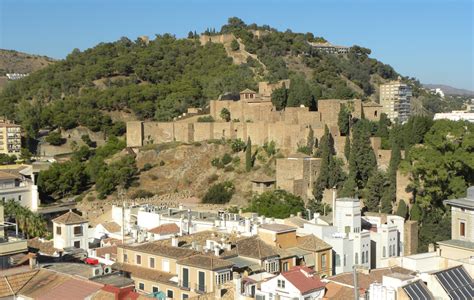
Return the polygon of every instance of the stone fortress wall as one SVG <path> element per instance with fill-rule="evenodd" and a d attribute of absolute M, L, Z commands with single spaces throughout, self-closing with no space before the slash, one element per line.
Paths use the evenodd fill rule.
<path fill-rule="evenodd" d="M 318 101 L 318 111 L 310 111 L 308 107 L 288 107 L 284 110 L 278 112 L 271 103 L 271 93 L 277 88 L 284 86 L 288 88 L 290 83 L 288 79 L 275 83 L 259 82 L 259 93 L 246 89 L 240 93 L 240 100 L 210 100 L 210 114 L 216 122 L 198 122 L 194 119 L 186 119 L 169 122 L 151 122 L 135 121 L 127 122 L 127 147 L 137 148 L 147 144 L 155 144 L 176 141 L 188 143 L 197 142 L 213 139 L 241 139 L 245 142 L 249 136 L 253 144 L 262 145 L 266 142 L 274 141 L 279 148 L 295 152 L 300 144 L 304 146 L 311 126 L 314 132 L 314 136 L 319 140 L 324 133 L 324 125 L 328 126 L 334 138 L 336 150 L 339 156 L 343 156 L 345 137 L 340 136 L 338 126 L 338 115 L 342 104 L 351 104 L 354 110 L 354 117 L 360 118 L 363 111 L 366 118 L 373 120 L 379 120 L 381 106 L 373 103 L 365 104 L 360 99 L 348 100 L 331 99 Z M 225 107 L 230 113 L 231 121 L 227 122 L 221 118 L 220 113 Z"/>

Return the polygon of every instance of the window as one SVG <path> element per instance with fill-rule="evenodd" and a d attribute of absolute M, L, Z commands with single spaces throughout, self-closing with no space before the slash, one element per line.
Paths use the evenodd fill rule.
<path fill-rule="evenodd" d="M 155 258 L 151 257 L 149 259 L 149 267 L 151 268 L 155 268 Z"/>
<path fill-rule="evenodd" d="M 170 272 L 170 265 L 168 260 L 163 259 L 162 262 L 162 271 L 166 272 Z"/>
<path fill-rule="evenodd" d="M 174 295 L 173 290 L 167 290 L 167 298 L 169 298 L 173 299 L 174 297 Z"/>
<path fill-rule="evenodd" d="M 335 260 L 335 264 L 336 266 L 340 266 L 341 264 L 340 259 L 340 255 L 338 254 L 336 254 Z"/>
<path fill-rule="evenodd" d="M 74 229 L 74 235 L 77 236 L 82 236 L 83 234 L 82 226 L 75 226 Z"/>
<path fill-rule="evenodd" d="M 141 255 L 136 255 L 136 264 L 137 264 L 141 265 Z"/>
<path fill-rule="evenodd" d="M 18 201 L 21 202 L 22 198 L 22 196 L 20 194 L 18 197 Z"/>
<path fill-rule="evenodd" d="M 77 248 L 81 248 L 81 244 L 80 241 L 75 241 L 74 243 L 74 247 Z"/>
<path fill-rule="evenodd" d="M 466 236 L 465 233 L 465 223 L 464 221 L 460 221 L 459 226 L 460 224 L 459 229 L 459 234 L 461 237 L 465 237 Z"/>
<path fill-rule="evenodd" d="M 278 261 L 274 260 L 272 261 L 266 261 L 265 264 L 265 270 L 270 273 L 274 273 L 279 271 L 278 265 Z"/>
<path fill-rule="evenodd" d="M 327 267 L 327 258 L 326 254 L 322 254 L 321 257 L 321 268 L 324 269 Z"/>
<path fill-rule="evenodd" d="M 387 247 L 383 246 L 383 252 L 382 257 L 386 257 L 386 248 Z"/>
<path fill-rule="evenodd" d="M 125 252 L 123 255 L 123 262 L 128 262 L 128 256 Z"/>
<path fill-rule="evenodd" d="M 365 262 L 365 253 L 366 252 L 362 251 L 362 264 L 366 263 Z"/>
<path fill-rule="evenodd" d="M 355 253 L 355 264 L 357 265 L 359 262 L 358 253 Z M 364 263 L 363 260 L 362 263 Z"/>
<path fill-rule="evenodd" d="M 220 285 L 230 280 L 230 272 L 221 272 L 216 274 L 216 284 L 219 285 Z"/>
<path fill-rule="evenodd" d="M 138 285 L 138 289 L 144 291 L 145 287 L 144 288 L 144 283 L 143 282 L 139 282 Z"/>
<path fill-rule="evenodd" d="M 285 286 L 285 280 L 278 280 L 277 285 L 278 283 L 278 288 L 283 288 L 284 290 Z"/>
<path fill-rule="evenodd" d="M 152 292 L 155 293 L 159 292 L 159 288 L 155 286 L 152 287 Z"/>
<path fill-rule="evenodd" d="M 206 291 L 205 284 L 205 273 L 202 271 L 198 271 L 198 291 L 204 292 Z"/>
<path fill-rule="evenodd" d="M 57 235 L 61 235 L 61 228 L 62 227 L 58 226 L 56 228 L 56 233 Z"/>
<path fill-rule="evenodd" d="M 345 253 L 343 256 L 343 266 L 346 266 L 347 260 L 347 256 Z"/>
<path fill-rule="evenodd" d="M 289 266 L 288 262 L 284 262 L 282 268 L 284 269 L 281 271 L 288 271 L 289 267 Z"/>
<path fill-rule="evenodd" d="M 182 295 L 182 299 L 187 299 L 190 297 L 188 295 L 183 293 Z"/>
<path fill-rule="evenodd" d="M 366 261 L 364 262 L 368 263 L 369 261 L 369 255 L 368 250 L 364 252 L 366 253 L 365 257 L 366 255 Z"/>
<path fill-rule="evenodd" d="M 183 268 L 182 271 L 182 287 L 187 288 L 189 288 L 189 269 L 185 268 Z"/>

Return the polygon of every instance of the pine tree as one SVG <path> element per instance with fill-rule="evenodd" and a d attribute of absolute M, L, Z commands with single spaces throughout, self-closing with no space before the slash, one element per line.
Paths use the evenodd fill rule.
<path fill-rule="evenodd" d="M 415 202 L 412 207 L 410 211 L 410 220 L 415 220 L 419 222 L 420 222 L 423 216 L 423 212 L 422 212 L 421 208 L 418 203 Z"/>
<path fill-rule="evenodd" d="M 252 167 L 252 146 L 250 137 L 248 137 L 246 148 L 245 156 L 246 158 L 246 171 L 249 173 Z"/>
<path fill-rule="evenodd" d="M 400 200 L 396 213 L 397 215 L 401 217 L 406 218 L 408 213 L 408 208 L 404 200 Z"/>
<path fill-rule="evenodd" d="M 344 182 L 343 187 L 340 193 L 339 192 L 340 197 L 355 197 L 357 193 L 357 186 L 356 181 L 354 175 L 350 174 L 349 175 L 348 179 Z"/>

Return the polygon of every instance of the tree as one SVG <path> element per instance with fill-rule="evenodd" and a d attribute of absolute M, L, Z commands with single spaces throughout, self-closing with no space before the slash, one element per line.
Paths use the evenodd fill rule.
<path fill-rule="evenodd" d="M 231 143 L 231 148 L 234 153 L 236 153 L 244 150 L 246 146 L 245 142 L 238 138 L 239 139 L 232 140 Z"/>
<path fill-rule="evenodd" d="M 341 191 L 339 195 L 342 197 L 354 197 L 358 196 L 357 193 L 357 189 L 358 191 L 356 180 L 354 176 L 354 174 L 349 173 L 349 175 L 347 179 L 344 183 Z"/>
<path fill-rule="evenodd" d="M 292 214 L 296 214 L 299 212 L 305 212 L 304 202 L 300 197 L 283 190 L 276 190 L 274 191 L 268 191 L 263 193 L 259 195 L 255 195 L 252 199 L 249 206 L 245 210 L 249 212 L 254 212 L 261 216 L 279 218 L 287 218 Z"/>
<path fill-rule="evenodd" d="M 393 198 L 391 190 L 389 190 L 393 187 L 390 185 L 383 191 L 383 194 L 381 200 L 380 211 L 383 213 L 392 214 L 393 208 L 393 203 L 392 205 L 393 199 Z"/>
<path fill-rule="evenodd" d="M 368 211 L 374 212 L 378 212 L 381 205 L 381 200 L 384 193 L 386 182 L 385 176 L 379 171 L 377 171 L 372 173 L 367 182 L 365 193 L 364 203 Z"/>
<path fill-rule="evenodd" d="M 309 155 L 312 155 L 314 150 L 315 142 L 314 132 L 311 126 L 309 126 L 309 128 L 307 140 L 307 147 L 309 150 Z"/>
<path fill-rule="evenodd" d="M 404 200 L 400 200 L 399 203 L 396 213 L 397 215 L 406 219 L 408 215 L 408 208 Z"/>
<path fill-rule="evenodd" d="M 308 107 L 313 106 L 314 97 L 313 96 L 311 90 L 303 76 L 297 76 L 293 78 L 289 89 L 287 102 L 287 106 L 292 107 L 297 107 L 301 105 Z"/>
<path fill-rule="evenodd" d="M 350 139 L 350 135 L 346 135 L 344 149 L 344 154 L 347 161 L 349 161 L 350 157 L 351 143 Z"/>
<path fill-rule="evenodd" d="M 81 136 L 81 140 L 87 145 L 90 147 L 95 148 L 97 146 L 96 142 L 95 142 L 91 140 L 89 135 L 87 134 Z"/>
<path fill-rule="evenodd" d="M 379 137 L 384 138 L 388 138 L 389 136 L 389 128 L 388 128 L 391 124 L 390 120 L 385 113 L 381 113 L 380 116 L 380 118 L 378 124 L 378 129 L 376 135 Z"/>
<path fill-rule="evenodd" d="M 411 210 L 410 211 L 410 219 L 413 220 L 420 222 L 422 220 L 423 214 L 423 213 L 419 205 L 415 202 L 412 206 Z"/>
<path fill-rule="evenodd" d="M 234 41 L 233 39 L 230 45 L 232 51 L 236 51 L 240 49 L 240 46 L 237 40 L 234 39 Z"/>
<path fill-rule="evenodd" d="M 344 136 L 348 136 L 350 131 L 351 116 L 351 112 L 349 108 L 344 104 L 342 104 L 338 115 L 338 125 L 340 133 L 340 134 Z"/>
<path fill-rule="evenodd" d="M 36 237 L 43 237 L 46 235 L 47 231 L 46 221 L 38 214 L 34 213 L 17 202 L 12 199 L 3 204 L 5 209 L 5 216 L 10 220 L 14 220 L 18 225 L 19 229 L 25 236 L 28 239 Z"/>
<path fill-rule="evenodd" d="M 16 160 L 15 156 L 11 156 L 6 154 L 0 153 L 0 165 L 14 164 Z"/>
<path fill-rule="evenodd" d="M 46 138 L 46 142 L 54 146 L 58 146 L 63 145 L 66 141 L 61 135 L 59 132 L 50 132 Z"/>
<path fill-rule="evenodd" d="M 249 173 L 252 167 L 252 146 L 250 137 L 248 137 L 246 148 L 245 157 L 246 159 L 245 164 L 247 173 L 248 171 Z"/>
<path fill-rule="evenodd" d="M 215 184 L 209 188 L 209 189 L 204 196 L 202 200 L 203 203 L 222 204 L 226 203 L 230 201 L 235 191 L 235 188 L 231 181 L 226 181 L 224 182 Z"/>
<path fill-rule="evenodd" d="M 188 34 L 188 39 L 192 39 L 195 38 L 193 31 L 189 31 Z"/>
<path fill-rule="evenodd" d="M 230 111 L 226 108 L 222 108 L 221 112 L 220 113 L 220 117 L 227 122 L 229 122 L 231 120 L 231 116 Z"/>
<path fill-rule="evenodd" d="M 281 87 L 274 90 L 271 95 L 271 99 L 273 104 L 278 111 L 282 110 L 287 106 L 287 102 L 288 96 L 286 87 Z"/>

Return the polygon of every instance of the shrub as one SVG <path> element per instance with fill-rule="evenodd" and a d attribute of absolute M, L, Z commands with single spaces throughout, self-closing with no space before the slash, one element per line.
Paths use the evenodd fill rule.
<path fill-rule="evenodd" d="M 215 121 L 213 117 L 211 116 L 201 116 L 203 117 L 199 117 L 197 120 L 197 122 L 213 122 Z"/>
<path fill-rule="evenodd" d="M 240 46 L 238 42 L 236 42 L 238 41 L 234 39 L 234 41 L 233 39 L 230 45 L 232 51 L 236 51 L 240 49 Z"/>
<path fill-rule="evenodd" d="M 97 146 L 96 142 L 95 142 L 91 140 L 89 135 L 87 134 L 81 136 L 81 140 L 88 146 L 94 148 Z"/>
<path fill-rule="evenodd" d="M 142 169 L 142 171 L 147 171 L 153 168 L 153 166 L 149 163 L 145 163 Z"/>
<path fill-rule="evenodd" d="M 244 150 L 246 146 L 245 143 L 245 142 L 240 139 L 236 139 L 231 141 L 231 148 L 234 153 L 236 153 Z"/>
<path fill-rule="evenodd" d="M 194 142 L 193 145 L 197 147 L 201 146 L 202 144 L 199 142 Z"/>
<path fill-rule="evenodd" d="M 219 167 L 218 166 L 220 163 L 220 158 L 217 157 L 211 160 L 211 165 L 215 167 Z"/>
<path fill-rule="evenodd" d="M 87 201 L 91 202 L 97 199 L 93 196 L 91 195 L 89 196 L 87 196 L 86 200 L 87 198 Z"/>
<path fill-rule="evenodd" d="M 50 144 L 55 146 L 59 146 L 64 144 L 66 141 L 66 139 L 62 138 L 61 134 L 58 132 L 53 132 L 49 133 L 45 140 Z"/>
<path fill-rule="evenodd" d="M 210 184 L 216 181 L 219 177 L 217 174 L 213 174 L 209 176 L 208 179 L 207 178 L 209 184 Z"/>
<path fill-rule="evenodd" d="M 149 198 L 154 196 L 154 193 L 140 189 L 140 190 L 135 191 L 130 197 L 133 199 L 140 198 Z"/>
<path fill-rule="evenodd" d="M 159 177 L 153 174 L 150 174 L 149 177 L 152 181 L 156 181 L 158 178 Z"/>
<path fill-rule="evenodd" d="M 224 172 L 233 172 L 234 171 L 234 167 L 230 165 L 229 165 L 224 168 Z"/>
<path fill-rule="evenodd" d="M 232 156 L 230 154 L 226 153 L 225 153 L 222 158 L 221 160 L 224 165 L 226 165 L 230 163 L 231 161 L 232 163 Z"/>
<path fill-rule="evenodd" d="M 0 165 L 14 164 L 16 159 L 15 156 L 11 156 L 6 154 L 0 153 Z"/>
<path fill-rule="evenodd" d="M 276 145 L 274 141 L 269 141 L 271 142 L 265 142 L 263 146 L 263 148 L 269 157 L 276 154 Z"/>
<path fill-rule="evenodd" d="M 226 203 L 230 201 L 235 191 L 235 188 L 232 182 L 228 181 L 223 182 L 215 184 L 209 188 L 209 189 L 205 195 L 202 200 L 203 203 L 222 204 Z"/>
<path fill-rule="evenodd" d="M 223 108 L 220 113 L 220 117 L 227 122 L 229 122 L 231 120 L 231 116 L 230 112 L 227 108 Z"/>
<path fill-rule="evenodd" d="M 299 212 L 305 212 L 304 202 L 300 197 L 287 192 L 283 190 L 277 190 L 265 192 L 260 195 L 254 196 L 249 206 L 246 211 L 259 213 L 257 214 L 262 215 L 267 217 L 284 218 L 288 217 L 291 214 L 296 214 Z"/>
<path fill-rule="evenodd" d="M 164 166 L 165 164 L 165 163 L 162 159 L 159 164 L 159 166 Z"/>

